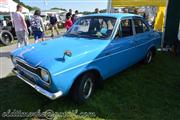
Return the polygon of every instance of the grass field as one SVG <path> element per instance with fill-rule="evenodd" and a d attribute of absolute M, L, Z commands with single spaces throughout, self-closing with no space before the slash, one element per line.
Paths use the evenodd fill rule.
<path fill-rule="evenodd" d="M 171 55 L 167 53 L 157 53 L 157 54 L 152 63 L 148 65 L 146 65 L 139 63 L 131 67 L 123 72 L 116 75 L 110 78 L 103 83 L 102 87 L 96 90 L 91 98 L 85 103 L 81 105 L 75 105 L 69 97 L 65 97 L 52 101 L 41 95 L 34 90 L 23 82 L 18 79 L 12 74 L 5 78 L 0 80 L 0 114 L 1 114 L 9 109 L 14 110 L 20 110 L 26 112 L 34 112 L 39 110 L 43 111 L 50 110 L 57 112 L 54 119 L 56 120 L 67 119 L 67 120 L 76 119 L 106 119 L 129 120 L 180 120 L 180 58 Z M 62 118 L 61 115 L 65 113 L 66 117 Z M 37 117 L 32 119 L 37 120 Z"/>

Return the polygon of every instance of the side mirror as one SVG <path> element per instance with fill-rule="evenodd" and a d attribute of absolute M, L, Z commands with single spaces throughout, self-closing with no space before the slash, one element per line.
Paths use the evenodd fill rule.
<path fill-rule="evenodd" d="M 64 53 L 64 57 L 65 56 L 71 57 L 72 56 L 72 52 L 70 50 L 66 50 Z"/>
<path fill-rule="evenodd" d="M 65 50 L 64 53 L 63 57 L 63 61 L 65 61 L 65 56 L 71 57 L 72 56 L 72 52 L 69 50 Z"/>

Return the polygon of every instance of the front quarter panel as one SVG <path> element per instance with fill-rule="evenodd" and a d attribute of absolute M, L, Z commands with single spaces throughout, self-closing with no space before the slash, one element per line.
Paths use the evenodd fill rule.
<path fill-rule="evenodd" d="M 84 73 L 90 70 L 95 70 L 100 71 L 100 69 L 95 66 L 91 65 L 89 64 L 91 63 L 85 63 L 79 66 L 76 66 L 72 68 L 65 70 L 67 71 L 61 71 L 63 72 L 56 73 L 52 75 L 53 82 L 52 87 L 57 88 L 55 89 L 63 91 L 64 95 L 68 94 L 68 93 L 77 77 L 83 73 Z"/>

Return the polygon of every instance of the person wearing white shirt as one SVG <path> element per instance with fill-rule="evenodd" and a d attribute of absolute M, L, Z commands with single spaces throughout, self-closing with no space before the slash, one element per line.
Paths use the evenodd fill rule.
<path fill-rule="evenodd" d="M 13 22 L 15 29 L 16 34 L 18 41 L 17 47 L 20 47 L 28 45 L 28 31 L 24 16 L 22 13 L 22 11 L 23 7 L 21 5 L 17 5 L 17 10 L 14 14 L 13 12 L 12 19 L 13 17 Z"/>

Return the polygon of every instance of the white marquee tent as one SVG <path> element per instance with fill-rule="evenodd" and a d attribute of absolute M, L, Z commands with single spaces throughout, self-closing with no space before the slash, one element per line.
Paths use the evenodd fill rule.
<path fill-rule="evenodd" d="M 7 12 L 15 12 L 16 10 L 17 3 L 11 0 L 0 0 L 0 13 Z M 28 13 L 29 11 L 27 8 L 23 7 L 23 13 Z"/>

